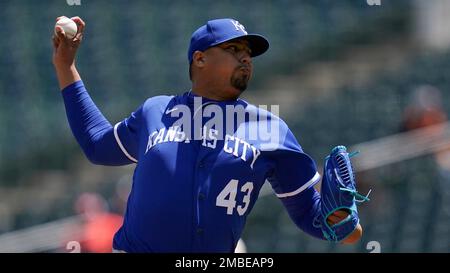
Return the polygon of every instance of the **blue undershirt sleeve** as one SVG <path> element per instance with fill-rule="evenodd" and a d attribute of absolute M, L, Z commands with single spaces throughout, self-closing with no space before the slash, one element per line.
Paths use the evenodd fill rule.
<path fill-rule="evenodd" d="M 321 199 L 320 195 L 313 186 L 296 195 L 282 198 L 280 198 L 290 217 L 297 226 L 305 232 L 315 237 L 320 239 L 325 240 L 323 233 L 320 227 L 315 224 L 315 219 L 320 216 L 321 212 L 320 205 Z"/>
<path fill-rule="evenodd" d="M 271 152 L 272 161 L 274 165 L 274 169 L 268 179 L 277 196 L 283 204 L 292 220 L 300 229 L 316 238 L 324 239 L 322 230 L 315 219 L 319 219 L 321 212 L 321 196 L 313 186 L 320 180 L 320 176 L 317 170 L 314 160 L 304 152 L 293 134 L 284 122 L 281 122 L 280 131 L 281 136 L 278 149 Z"/>
<path fill-rule="evenodd" d="M 62 91 L 68 121 L 73 134 L 86 156 L 92 163 L 100 165 L 117 166 L 135 163 L 127 157 L 119 146 L 114 135 L 114 128 L 110 123 L 103 115 L 92 100 L 87 91 L 81 79 L 64 88 Z"/>

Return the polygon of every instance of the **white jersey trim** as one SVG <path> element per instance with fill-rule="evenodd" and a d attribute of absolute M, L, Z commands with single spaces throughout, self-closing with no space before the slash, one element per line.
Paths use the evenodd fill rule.
<path fill-rule="evenodd" d="M 113 248 L 112 251 L 112 253 L 128 253 L 122 250 L 117 250 Z"/>
<path fill-rule="evenodd" d="M 318 172 L 316 172 L 312 179 L 311 179 L 306 183 L 296 190 L 291 192 L 278 194 L 275 195 L 279 198 L 283 198 L 293 196 L 298 194 L 305 190 L 319 181 L 321 176 L 320 175 Z"/>
<path fill-rule="evenodd" d="M 121 122 L 118 122 L 114 127 L 114 135 L 117 143 L 122 151 L 128 159 L 136 163 L 139 162 L 136 159 L 129 154 L 123 145 L 118 135 L 118 127 Z"/>

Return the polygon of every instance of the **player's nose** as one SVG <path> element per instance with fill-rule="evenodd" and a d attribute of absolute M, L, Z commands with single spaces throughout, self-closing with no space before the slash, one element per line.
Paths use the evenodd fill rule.
<path fill-rule="evenodd" d="M 240 61 L 241 63 L 246 65 L 251 66 L 252 62 L 251 56 L 246 52 L 244 53 L 243 53 L 240 59 Z"/>

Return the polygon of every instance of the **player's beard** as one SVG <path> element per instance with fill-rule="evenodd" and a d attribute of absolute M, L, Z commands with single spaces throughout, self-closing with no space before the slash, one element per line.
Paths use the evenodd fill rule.
<path fill-rule="evenodd" d="M 240 71 L 246 67 L 240 66 L 234 71 L 234 72 L 230 80 L 232 86 L 240 91 L 241 93 L 245 91 L 247 87 L 249 79 L 250 79 L 250 72 L 249 68 L 247 72 Z"/>

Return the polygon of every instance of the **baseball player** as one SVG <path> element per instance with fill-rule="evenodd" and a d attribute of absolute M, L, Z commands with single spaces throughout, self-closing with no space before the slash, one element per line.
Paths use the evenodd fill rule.
<path fill-rule="evenodd" d="M 199 28 L 192 35 L 187 56 L 192 85 L 190 90 L 176 96 L 157 96 L 148 99 L 128 117 L 115 124 L 110 124 L 93 102 L 75 66 L 75 56 L 82 40 L 85 23 L 78 17 L 72 17 L 78 26 L 78 34 L 72 39 L 65 38 L 63 28 L 57 27 L 53 40 L 54 48 L 53 61 L 66 109 L 66 113 L 72 132 L 87 157 L 92 163 L 112 166 L 135 164 L 132 189 L 128 201 L 123 224 L 114 237 L 113 248 L 119 252 L 233 252 L 244 228 L 247 217 L 255 203 L 261 188 L 267 179 L 287 210 L 294 223 L 302 230 L 315 237 L 335 242 L 355 243 L 361 236 L 362 232 L 355 203 L 369 200 L 356 192 L 355 181 L 349 155 L 343 146 L 336 146 L 326 158 L 320 194 L 313 187 L 321 178 L 311 157 L 305 153 L 288 127 L 279 117 L 250 104 L 239 97 L 246 88 L 253 71 L 252 58 L 262 54 L 270 47 L 267 39 L 260 35 L 247 33 L 245 27 L 236 20 L 227 18 L 211 20 Z M 277 124 L 275 137 L 263 140 L 259 137 L 249 137 L 245 132 L 256 130 L 260 123 Z M 218 114 L 221 110 L 226 111 L 231 107 L 244 109 L 248 115 L 239 121 L 233 116 Z M 200 127 L 189 130 L 189 121 L 197 121 Z M 219 123 L 233 125 L 229 131 L 219 127 Z M 212 119 L 218 122 L 209 126 Z M 211 114 L 211 108 L 215 109 L 215 115 Z"/>

